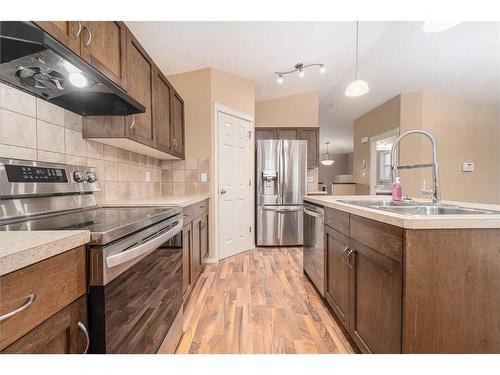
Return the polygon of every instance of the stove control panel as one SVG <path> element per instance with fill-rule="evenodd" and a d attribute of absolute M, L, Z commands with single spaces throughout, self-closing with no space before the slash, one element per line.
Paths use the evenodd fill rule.
<path fill-rule="evenodd" d="M 66 172 L 64 169 L 58 168 L 48 168 L 36 166 L 8 165 L 5 165 L 5 169 L 7 176 L 8 182 L 33 182 L 40 183 L 57 182 L 64 183 L 68 182 Z"/>

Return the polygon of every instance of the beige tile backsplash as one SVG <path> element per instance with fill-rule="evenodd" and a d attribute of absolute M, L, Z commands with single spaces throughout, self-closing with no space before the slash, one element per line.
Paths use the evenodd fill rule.
<path fill-rule="evenodd" d="M 205 182 L 201 182 L 201 177 L 202 173 L 206 173 L 209 179 L 209 158 L 188 158 L 183 161 L 173 161 L 165 160 L 161 162 L 161 186 L 162 194 L 167 195 L 186 195 L 208 193 L 210 188 L 209 185 L 209 181 Z"/>
<path fill-rule="evenodd" d="M 160 167 L 160 160 L 84 139 L 82 137 L 82 117 L 20 91 L 0 83 L 0 157 L 45 161 L 66 164 L 82 165 L 95 167 L 102 189 L 97 195 L 99 201 L 110 201 L 122 198 L 157 195 L 161 194 L 162 171 Z M 173 187 L 171 182 L 166 188 L 165 194 L 173 194 Z M 185 188 L 183 181 L 181 190 L 179 186 L 175 192 L 190 190 Z M 146 178 L 149 173 L 149 182 Z"/>

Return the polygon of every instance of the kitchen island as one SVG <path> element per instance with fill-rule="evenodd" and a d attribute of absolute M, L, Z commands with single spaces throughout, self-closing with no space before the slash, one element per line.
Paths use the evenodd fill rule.
<path fill-rule="evenodd" d="M 371 203 L 391 199 L 378 196 L 305 196 L 304 201 L 324 207 L 325 267 L 325 299 L 359 348 L 365 353 L 500 353 L 500 247 L 500 206 L 454 202 L 442 202 L 449 209 L 456 205 L 470 210 L 468 214 L 413 215 L 393 212 Z M 486 210 L 484 214 L 473 210 Z M 413 202 L 417 206 L 423 202 Z"/>

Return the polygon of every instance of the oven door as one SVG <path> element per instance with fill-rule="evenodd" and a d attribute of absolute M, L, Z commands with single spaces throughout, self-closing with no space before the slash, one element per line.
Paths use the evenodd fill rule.
<path fill-rule="evenodd" d="M 109 246 L 90 248 L 90 296 L 89 300 L 91 333 L 91 352 L 96 353 L 144 353 L 173 352 L 182 334 L 182 303 L 183 299 L 182 284 L 183 275 L 182 266 L 182 217 L 175 220 L 170 219 Z"/>

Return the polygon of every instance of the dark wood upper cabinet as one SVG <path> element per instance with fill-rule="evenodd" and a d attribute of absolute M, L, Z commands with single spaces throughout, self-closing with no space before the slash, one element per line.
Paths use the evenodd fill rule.
<path fill-rule="evenodd" d="M 310 169 L 315 168 L 319 166 L 319 128 L 301 128 L 299 131 L 299 139 L 307 141 L 308 167 Z"/>
<path fill-rule="evenodd" d="M 391 354 L 402 353 L 402 266 L 403 265 L 352 239 L 349 246 L 353 253 L 349 260 L 352 265 L 350 273 L 350 306 L 349 331 L 352 337 L 362 351 L 366 353 Z"/>
<path fill-rule="evenodd" d="M 299 134 L 299 129 L 289 128 L 280 129 L 282 128 L 276 130 L 277 134 L 278 134 L 277 138 L 279 139 L 286 140 L 295 140 L 299 139 L 298 132 Z"/>
<path fill-rule="evenodd" d="M 154 107 L 153 106 L 156 135 L 156 145 L 159 150 L 170 153 L 172 145 L 171 139 L 172 133 L 172 102 L 171 98 L 173 90 L 170 84 L 163 74 L 157 69 L 155 71 L 155 84 Z"/>
<path fill-rule="evenodd" d="M 34 23 L 41 28 L 59 42 L 74 52 L 75 54 L 80 55 L 80 38 L 83 26 L 83 23 L 79 21 L 37 21 Z"/>
<path fill-rule="evenodd" d="M 325 298 L 340 319 L 346 329 L 348 329 L 349 319 L 350 295 L 349 289 L 350 277 L 350 269 L 346 255 L 349 250 L 349 238 L 343 234 L 325 225 L 325 247 L 327 254 L 327 278 Z"/>
<path fill-rule="evenodd" d="M 127 82 L 127 90 L 129 94 L 145 106 L 146 110 L 145 113 L 132 115 L 132 120 L 127 127 L 128 137 L 148 146 L 155 147 L 155 136 L 153 114 L 152 103 L 153 105 L 154 77 L 155 66 L 153 62 L 137 40 L 129 30 L 127 33 L 127 75 L 130 79 Z"/>
<path fill-rule="evenodd" d="M 184 133 L 185 129 L 184 108 L 184 102 L 180 95 L 176 92 L 174 90 L 172 96 L 171 94 L 172 102 L 171 106 L 172 110 L 172 133 L 171 137 L 172 147 L 173 154 L 182 158 L 184 157 L 184 141 L 185 137 Z"/>
<path fill-rule="evenodd" d="M 268 140 L 277 139 L 277 135 L 275 130 L 273 129 L 256 128 L 255 131 L 255 141 L 262 140 Z"/>
<path fill-rule="evenodd" d="M 119 86 L 126 90 L 127 88 L 127 67 L 126 47 L 127 39 L 127 30 L 123 22 L 113 21 L 87 21 L 82 23 L 82 30 L 80 34 L 80 56 L 98 70 L 112 80 Z"/>

